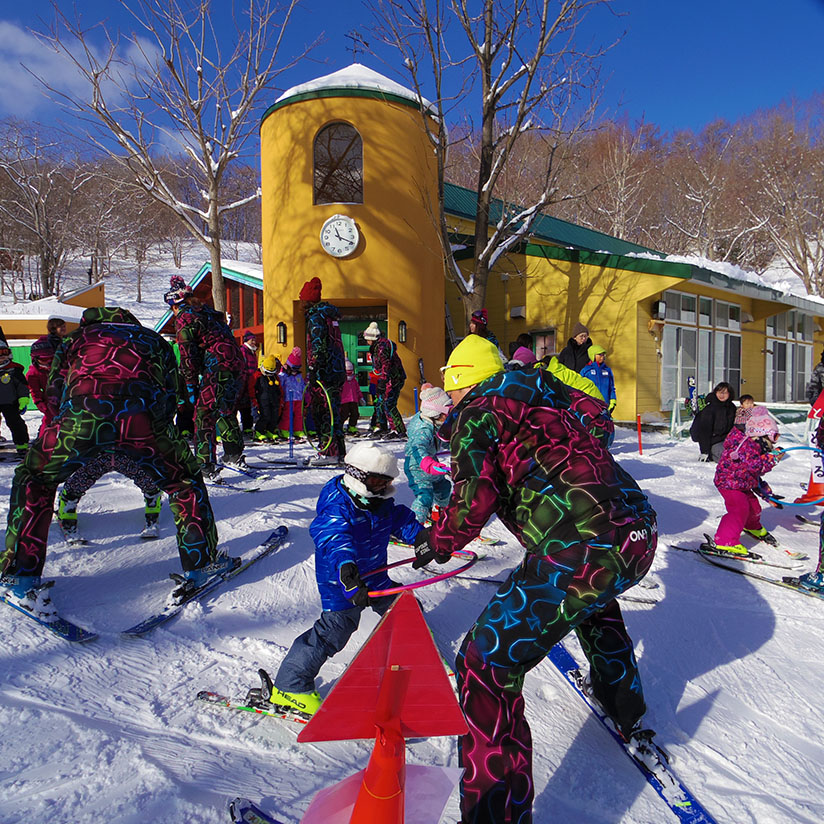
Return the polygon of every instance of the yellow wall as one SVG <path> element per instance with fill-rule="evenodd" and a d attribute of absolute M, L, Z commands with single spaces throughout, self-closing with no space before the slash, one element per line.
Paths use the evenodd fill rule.
<path fill-rule="evenodd" d="M 437 195 L 435 157 L 423 129 L 420 111 L 410 106 L 367 97 L 329 97 L 301 100 L 272 111 L 261 124 L 261 138 L 265 345 L 267 352 L 282 351 L 275 341 L 277 322 L 288 324 L 287 352 L 295 345 L 305 348 L 304 322 L 296 300 L 303 283 L 316 275 L 323 282 L 323 298 L 341 307 L 386 306 L 389 337 L 397 342 L 397 322 L 404 319 L 409 327 L 407 343 L 398 347 L 408 376 L 399 407 L 405 415 L 413 411 L 413 388 L 418 385 L 418 357 L 423 357 L 426 379 L 438 382 L 438 369 L 443 363 L 444 271 L 437 226 Z M 350 123 L 360 132 L 363 142 L 364 204 L 313 205 L 313 139 L 320 128 L 335 120 Z M 322 223 L 331 215 L 340 213 L 353 217 L 362 236 L 357 250 L 347 259 L 334 259 L 322 250 L 319 239 Z"/>

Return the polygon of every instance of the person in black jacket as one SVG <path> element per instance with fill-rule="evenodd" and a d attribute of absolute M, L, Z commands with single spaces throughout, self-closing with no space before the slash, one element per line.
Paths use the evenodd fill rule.
<path fill-rule="evenodd" d="M 807 384 L 805 394 L 807 400 L 812 407 L 815 403 L 824 388 L 824 351 L 822 351 L 819 363 L 814 368 L 810 380 Z"/>
<path fill-rule="evenodd" d="M 589 336 L 588 328 L 580 322 L 576 322 L 572 329 L 571 336 L 566 345 L 557 356 L 559 362 L 579 374 L 583 368 L 589 364 L 588 348 L 594 343 Z"/>
<path fill-rule="evenodd" d="M 723 450 L 723 441 L 735 424 L 736 408 L 733 402 L 735 393 L 731 385 L 725 382 L 720 382 L 706 397 L 706 406 L 696 415 L 691 426 L 690 432 L 692 439 L 699 444 L 701 454 L 700 461 L 718 461 Z"/>
<path fill-rule="evenodd" d="M 29 443 L 28 429 L 22 417 L 30 399 L 30 391 L 21 365 L 13 361 L 12 352 L 5 340 L 0 339 L 0 413 L 11 431 L 13 441 L 17 450 L 18 456 L 22 458 L 25 454 Z"/>

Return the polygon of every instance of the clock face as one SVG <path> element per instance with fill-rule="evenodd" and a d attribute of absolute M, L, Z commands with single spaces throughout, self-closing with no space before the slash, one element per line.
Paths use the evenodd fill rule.
<path fill-rule="evenodd" d="M 321 230 L 320 239 L 322 247 L 326 252 L 334 257 L 342 258 L 352 254 L 358 246 L 359 238 L 359 232 L 353 219 L 343 215 L 334 215 L 325 221 Z"/>

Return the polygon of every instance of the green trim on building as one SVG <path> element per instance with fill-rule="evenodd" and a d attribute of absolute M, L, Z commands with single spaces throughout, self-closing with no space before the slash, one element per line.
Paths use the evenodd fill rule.
<path fill-rule="evenodd" d="M 663 256 L 660 252 L 643 246 L 613 237 L 601 232 L 542 214 L 537 216 L 532 225 L 531 237 L 561 246 L 621 255 L 630 253 L 649 254 Z M 447 213 L 475 222 L 477 209 L 477 192 L 451 183 L 444 183 L 444 208 Z M 500 199 L 494 199 L 490 205 L 490 222 L 494 225 L 501 219 L 503 203 Z"/>
<path fill-rule="evenodd" d="M 685 263 L 670 262 L 649 258 L 631 257 L 624 255 L 540 245 L 529 243 L 517 250 L 528 256 L 569 262 L 598 267 L 689 279 L 694 275 L 695 267 Z"/>
<path fill-rule="evenodd" d="M 373 89 L 367 89 L 347 87 L 329 87 L 296 94 L 287 98 L 278 101 L 265 110 L 261 118 L 261 126 L 267 117 L 275 111 L 291 104 L 314 99 L 355 97 L 376 99 L 385 102 L 396 103 L 420 110 L 421 106 L 415 100 L 389 92 Z"/>

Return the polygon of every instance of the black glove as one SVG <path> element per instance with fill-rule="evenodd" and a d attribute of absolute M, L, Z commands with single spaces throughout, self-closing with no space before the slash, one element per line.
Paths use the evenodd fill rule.
<path fill-rule="evenodd" d="M 317 381 L 317 376 L 315 368 L 308 368 L 306 375 L 307 383 L 310 385 L 314 385 Z"/>
<path fill-rule="evenodd" d="M 430 530 L 426 528 L 420 531 L 413 544 L 416 557 L 412 564 L 412 569 L 419 569 L 434 560 L 440 564 L 448 562 L 451 558 L 451 554 L 445 555 L 439 553 L 429 545 L 429 538 Z"/>
<path fill-rule="evenodd" d="M 352 562 L 348 562 L 341 567 L 339 573 L 339 579 L 345 591 L 345 596 L 351 600 L 354 606 L 363 607 L 367 607 L 370 603 L 370 599 L 367 588 L 360 576 L 356 564 Z"/>

